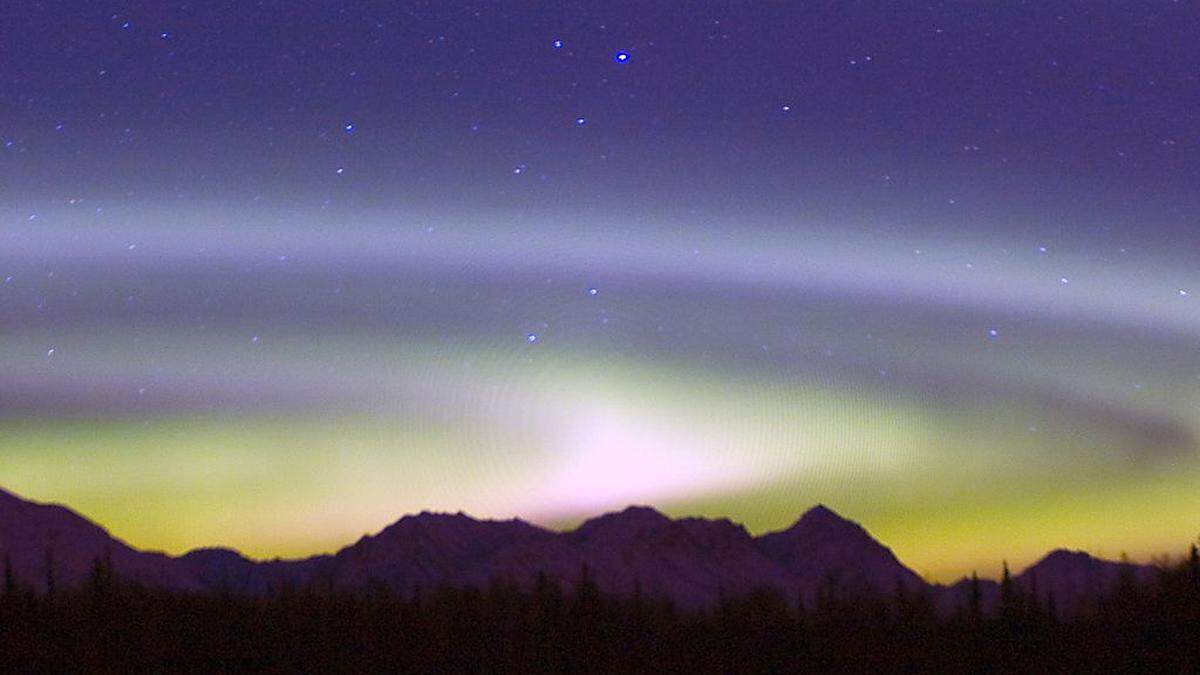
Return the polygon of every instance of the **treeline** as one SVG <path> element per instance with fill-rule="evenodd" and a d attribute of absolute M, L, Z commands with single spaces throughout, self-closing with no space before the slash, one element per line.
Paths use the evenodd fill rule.
<path fill-rule="evenodd" d="M 650 672 L 705 673 L 851 671 L 1011 671 L 1200 672 L 1200 560 L 1194 546 L 1190 558 L 1162 570 L 1156 583 L 1139 585 L 1126 578 L 1078 615 L 1062 616 L 1048 603 L 1005 582 L 998 610 L 986 613 L 970 598 L 954 613 L 937 612 L 929 598 L 898 591 L 890 597 L 841 597 L 831 589 L 806 606 L 768 591 L 730 599 L 705 612 L 685 611 L 640 593 L 622 598 L 603 595 L 587 575 L 567 593 L 545 578 L 526 591 L 499 582 L 485 589 L 443 589 L 397 594 L 378 584 L 358 593 L 282 588 L 262 598 L 228 594 L 175 594 L 121 582 L 104 561 L 98 561 L 84 588 L 37 594 L 22 586 L 6 571 L 0 603 L 0 670 L 7 672 L 512 672 Z"/>

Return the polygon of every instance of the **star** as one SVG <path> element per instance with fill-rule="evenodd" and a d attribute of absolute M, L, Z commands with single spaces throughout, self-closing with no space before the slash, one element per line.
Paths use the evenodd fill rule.
<path fill-rule="evenodd" d="M 617 51 L 614 55 L 614 61 L 621 63 L 625 63 L 629 61 L 631 57 L 630 53 L 626 51 Z"/>

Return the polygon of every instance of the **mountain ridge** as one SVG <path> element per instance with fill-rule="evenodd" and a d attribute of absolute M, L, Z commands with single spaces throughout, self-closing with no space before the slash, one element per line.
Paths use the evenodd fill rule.
<path fill-rule="evenodd" d="M 948 585 L 926 583 L 862 526 L 820 503 L 806 511 L 788 528 L 753 536 L 741 525 L 726 518 L 671 518 L 650 506 L 636 505 L 590 518 L 571 531 L 557 532 L 518 519 L 500 520 L 477 519 L 462 513 L 423 512 L 409 515 L 330 554 L 287 560 L 254 560 L 231 548 L 198 548 L 178 556 L 139 550 L 112 536 L 106 529 L 63 505 L 34 503 L 0 488 L 0 552 L 20 581 L 44 593 L 51 584 L 66 587 L 82 585 L 97 560 L 109 560 L 118 575 L 146 585 L 188 592 L 213 591 L 262 594 L 285 587 L 314 586 L 351 591 L 381 584 L 399 593 L 440 586 L 482 586 L 498 580 L 527 587 L 545 578 L 566 589 L 587 575 L 601 590 L 620 595 L 643 593 L 666 597 L 685 607 L 708 607 L 726 598 L 769 586 L 797 602 L 811 602 L 824 593 L 925 593 L 946 612 L 964 605 L 972 590 L 967 579 Z M 1153 577 L 1154 567 L 1102 560 L 1083 552 L 1055 549 L 1012 579 L 1017 586 L 1069 609 L 1087 597 L 1124 581 L 1143 582 Z M 994 606 L 999 594 L 997 581 L 979 581 L 983 606 Z"/>

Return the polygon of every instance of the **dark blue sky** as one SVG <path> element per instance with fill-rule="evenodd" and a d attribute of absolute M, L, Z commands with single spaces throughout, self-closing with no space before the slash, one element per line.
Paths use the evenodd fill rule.
<path fill-rule="evenodd" d="M 8 202 L 30 197 L 212 201 L 260 199 L 285 204 L 322 202 L 353 208 L 374 204 L 469 202 L 484 207 L 528 208 L 563 199 L 582 209 L 633 204 L 674 211 L 761 208 L 812 213 L 909 213 L 919 219 L 1028 227 L 1030 210 L 1056 217 L 1042 227 L 1096 230 L 1098 208 L 1128 231 L 1162 244 L 1196 230 L 1200 176 L 1200 10 L 1185 2 L 879 3 L 849 2 L 601 3 L 255 2 L 26 3 L 1 18 L 0 113 L 0 174 Z"/>

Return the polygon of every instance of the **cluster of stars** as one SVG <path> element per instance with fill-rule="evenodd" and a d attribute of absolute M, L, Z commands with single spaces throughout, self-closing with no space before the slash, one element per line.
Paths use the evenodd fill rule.
<path fill-rule="evenodd" d="M 613 61 L 620 64 L 625 64 L 633 58 L 631 52 L 626 50 L 619 50 L 613 53 Z M 357 132 L 357 125 L 352 121 L 346 121 L 342 126 L 343 133 L 351 136 Z M 583 115 L 578 115 L 573 119 L 574 126 L 581 127 L 588 125 L 588 118 Z M 554 49 L 559 50 L 565 47 L 564 39 L 556 38 L 550 43 Z M 525 173 L 528 168 L 524 163 L 513 168 L 512 173 L 518 175 Z M 473 123 L 469 129 L 474 133 L 478 133 L 482 128 L 479 123 Z M 338 175 L 344 175 L 344 167 L 339 167 L 334 171 Z M 790 110 L 790 106 L 782 106 L 785 112 Z M 161 37 L 166 38 L 168 34 L 164 32 Z M 356 72 L 350 74 L 355 77 Z"/>

